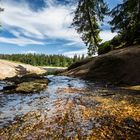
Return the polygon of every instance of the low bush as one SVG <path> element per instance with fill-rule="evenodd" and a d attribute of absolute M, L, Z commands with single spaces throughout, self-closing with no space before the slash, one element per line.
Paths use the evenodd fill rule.
<path fill-rule="evenodd" d="M 98 53 L 99 55 L 104 54 L 110 51 L 111 49 L 111 41 L 107 41 L 101 44 L 100 45 L 98 49 Z"/>

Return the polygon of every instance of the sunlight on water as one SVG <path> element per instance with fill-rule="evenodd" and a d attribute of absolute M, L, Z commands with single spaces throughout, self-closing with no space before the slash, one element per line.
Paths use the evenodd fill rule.
<path fill-rule="evenodd" d="M 140 95 L 136 92 L 121 90 L 117 88 L 107 88 L 93 83 L 78 79 L 62 76 L 48 76 L 50 82 L 47 89 L 41 93 L 27 94 L 8 94 L 0 93 L 0 138 L 7 139 L 11 138 L 14 139 L 41 139 L 45 138 L 50 139 L 89 139 L 99 139 L 122 138 L 126 137 L 129 139 L 136 138 L 140 136 L 140 99 Z M 3 86 L 1 82 L 0 87 Z"/>

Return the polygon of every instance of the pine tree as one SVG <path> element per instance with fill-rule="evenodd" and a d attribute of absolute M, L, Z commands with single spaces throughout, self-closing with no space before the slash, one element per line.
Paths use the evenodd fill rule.
<path fill-rule="evenodd" d="M 73 62 L 74 62 L 78 61 L 78 57 L 76 53 L 73 58 Z"/>
<path fill-rule="evenodd" d="M 99 37 L 100 28 L 99 27 L 99 21 L 103 21 L 104 16 L 108 10 L 107 7 L 106 3 L 102 0 L 79 0 L 77 8 L 75 12 L 75 16 L 73 20 L 72 26 L 74 26 L 78 33 L 79 33 L 83 36 L 81 36 L 82 39 L 88 47 L 88 55 L 90 56 L 96 53 L 99 43 L 102 40 Z"/>
<path fill-rule="evenodd" d="M 86 59 L 85 58 L 85 55 L 83 53 L 81 59 L 82 60 Z"/>
<path fill-rule="evenodd" d="M 140 43 L 140 36 L 139 38 L 140 32 L 140 0 L 123 0 L 123 2 L 122 4 L 118 4 L 110 13 L 113 19 L 112 20 L 110 23 L 112 26 L 112 31 L 118 31 L 123 41 L 128 45 L 134 44 L 136 41 Z"/>

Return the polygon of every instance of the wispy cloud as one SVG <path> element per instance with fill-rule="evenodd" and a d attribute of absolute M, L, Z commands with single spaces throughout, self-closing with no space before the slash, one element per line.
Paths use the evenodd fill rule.
<path fill-rule="evenodd" d="M 47 7 L 39 11 L 33 11 L 25 2 L 23 3 L 12 3 L 8 1 L 7 2 L 3 2 L 3 6 L 5 10 L 1 15 L 1 17 L 2 23 L 5 28 L 9 28 L 9 32 L 10 32 L 18 38 L 23 35 L 28 38 L 29 37 L 31 37 L 37 39 L 63 39 L 72 41 L 77 42 L 81 42 L 81 40 L 75 30 L 71 28 L 69 28 L 71 24 L 73 16 L 71 14 L 71 10 L 74 8 L 62 5 L 56 5 L 55 6 L 54 1 L 47 1 Z"/>
<path fill-rule="evenodd" d="M 80 56 L 82 56 L 84 54 L 86 57 L 87 55 L 87 49 L 86 48 L 82 48 L 84 49 L 73 51 L 69 51 L 62 54 L 69 57 L 72 57 L 76 54 Z"/>
<path fill-rule="evenodd" d="M 39 44 L 37 45 L 43 45 L 43 42 L 41 42 L 37 41 L 22 37 L 16 38 L 10 38 L 0 37 L 0 42 L 2 43 L 15 44 L 15 45 L 24 46 L 32 44 L 37 44 L 35 45 Z"/>
<path fill-rule="evenodd" d="M 28 51 L 23 52 L 23 54 L 39 54 L 37 53 L 39 52 L 30 50 Z"/>
<path fill-rule="evenodd" d="M 12 0 L 7 0 L 3 1 L 2 6 L 5 10 L 0 16 L 1 21 L 4 29 L 5 29 L 9 32 L 14 36 L 13 38 L 5 37 L 7 36 L 0 37 L 0 42 L 6 43 L 15 44 L 19 46 L 24 46 L 32 44 L 36 44 L 45 45 L 48 40 L 48 43 L 53 40 L 62 39 L 60 40 L 65 40 L 66 43 L 64 45 L 68 47 L 75 46 L 84 46 L 84 45 L 80 37 L 73 28 L 69 28 L 72 22 L 73 17 L 72 12 L 75 7 L 56 3 L 56 0 L 43 0 L 47 3 L 46 4 L 42 9 L 35 11 L 27 4 L 24 0 L 19 2 L 15 2 Z M 100 35 L 103 40 L 104 41 L 108 40 L 114 37 L 117 34 L 112 34 L 111 31 L 102 31 Z M 80 54 L 83 51 L 86 53 L 86 50 L 85 50 L 81 47 L 81 51 L 79 51 Z M 76 52 L 73 53 L 78 53 L 78 51 Z M 68 53 L 71 55 L 71 52 Z"/>
<path fill-rule="evenodd" d="M 118 34 L 114 32 L 113 34 L 110 30 L 104 30 L 106 31 L 101 31 L 100 34 L 100 38 L 102 39 L 102 43 L 103 42 L 110 40 L 115 36 Z"/>

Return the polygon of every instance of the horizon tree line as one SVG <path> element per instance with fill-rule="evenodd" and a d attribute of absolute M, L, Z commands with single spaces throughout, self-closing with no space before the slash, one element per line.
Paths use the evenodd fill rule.
<path fill-rule="evenodd" d="M 80 56 L 80 55 L 75 54 L 72 58 L 61 55 L 53 55 L 37 54 L 10 54 L 12 55 L 8 54 L 0 54 L 0 59 L 8 60 L 12 61 L 19 62 L 27 64 L 30 64 L 36 66 L 54 66 L 63 67 L 67 67 L 73 63 L 79 61 L 80 61 L 86 58 L 84 55 L 84 54 Z"/>

